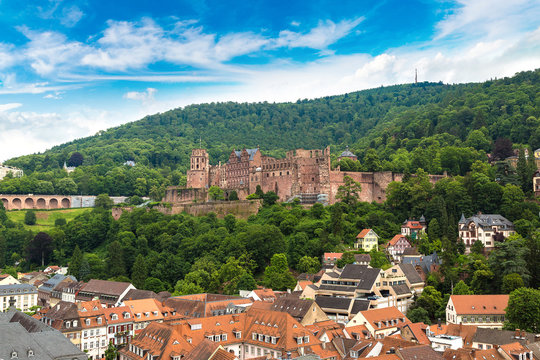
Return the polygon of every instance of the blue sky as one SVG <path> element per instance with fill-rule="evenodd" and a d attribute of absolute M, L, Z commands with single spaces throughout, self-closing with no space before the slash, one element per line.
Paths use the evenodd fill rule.
<path fill-rule="evenodd" d="M 412 82 L 417 67 L 420 81 L 466 82 L 513 75 L 517 71 L 534 69 L 540 66 L 540 3 L 536 1 L 470 0 L 448 1 L 407 0 L 303 1 L 201 1 L 173 0 L 164 1 L 40 0 L 0 0 L 0 161 L 18 155 L 42 151 L 52 146 L 154 113 L 194 103 L 218 101 L 288 101 L 343 93 L 384 85 Z"/>

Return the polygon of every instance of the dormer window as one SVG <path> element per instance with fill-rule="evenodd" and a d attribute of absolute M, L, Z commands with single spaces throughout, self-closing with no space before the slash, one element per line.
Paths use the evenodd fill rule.
<path fill-rule="evenodd" d="M 302 337 L 298 337 L 297 340 L 297 344 L 302 344 Z"/>
<path fill-rule="evenodd" d="M 77 327 L 78 326 L 78 322 L 79 321 L 75 320 L 73 322 L 73 327 Z"/>
<path fill-rule="evenodd" d="M 309 343 L 309 336 L 304 336 L 304 340 L 303 338 L 304 343 Z"/>
<path fill-rule="evenodd" d="M 90 319 L 86 319 L 85 322 L 86 325 L 90 325 Z"/>
<path fill-rule="evenodd" d="M 145 312 L 145 317 L 149 317 L 150 313 L 149 312 Z"/>
<path fill-rule="evenodd" d="M 68 321 L 66 321 L 65 326 L 66 328 L 70 328 L 70 322 Z"/>
<path fill-rule="evenodd" d="M 33 357 L 34 355 L 34 354 L 33 350 L 29 349 L 28 351 L 28 355 L 26 356 L 30 357 Z"/>
<path fill-rule="evenodd" d="M 124 315 L 124 319 L 129 319 L 130 318 L 130 314 L 126 312 L 127 313 L 122 314 Z"/>
<path fill-rule="evenodd" d="M 111 317 L 112 320 L 118 320 L 118 315 L 116 314 L 112 314 Z"/>
<path fill-rule="evenodd" d="M 100 324 L 102 323 L 102 321 L 101 317 L 99 318 L 97 318 L 97 323 Z"/>
<path fill-rule="evenodd" d="M 158 314 L 157 310 L 156 312 L 155 310 L 153 313 L 154 316 L 157 316 Z"/>
<path fill-rule="evenodd" d="M 13 351 L 11 354 L 11 359 L 19 358 L 18 357 L 18 355 L 16 351 Z"/>

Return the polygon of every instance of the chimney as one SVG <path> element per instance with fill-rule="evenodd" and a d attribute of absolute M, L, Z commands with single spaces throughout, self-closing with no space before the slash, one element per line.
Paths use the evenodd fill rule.
<path fill-rule="evenodd" d="M 515 337 L 517 339 L 519 339 L 520 335 L 520 329 L 516 329 L 515 332 L 514 338 Z"/>
<path fill-rule="evenodd" d="M 523 330 L 521 330 L 521 337 L 520 335 L 521 339 L 525 339 L 525 331 Z"/>
<path fill-rule="evenodd" d="M 441 323 L 441 319 L 439 318 L 438 317 L 437 323 L 437 327 L 440 331 L 442 328 Z"/>

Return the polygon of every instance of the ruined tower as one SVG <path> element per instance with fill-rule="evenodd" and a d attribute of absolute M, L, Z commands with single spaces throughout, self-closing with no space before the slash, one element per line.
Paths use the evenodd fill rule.
<path fill-rule="evenodd" d="M 187 187 L 199 189 L 208 187 L 209 177 L 209 156 L 206 150 L 200 148 L 198 149 L 193 149 L 190 160 L 190 169 L 187 173 Z"/>

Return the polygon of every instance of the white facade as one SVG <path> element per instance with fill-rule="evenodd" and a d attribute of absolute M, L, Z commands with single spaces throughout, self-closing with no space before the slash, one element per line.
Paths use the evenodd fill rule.
<path fill-rule="evenodd" d="M 20 281 L 19 281 L 12 276 L 11 275 L 7 275 L 7 276 L 1 279 L 0 281 L 0 285 L 5 285 L 20 284 Z"/>
<path fill-rule="evenodd" d="M 1 180 L 9 173 L 13 173 L 11 174 L 15 177 L 22 177 L 23 175 L 23 170 L 13 167 L 10 166 L 0 165 L 0 180 Z"/>
<path fill-rule="evenodd" d="M 459 237 L 465 244 L 468 253 L 470 247 L 477 241 L 481 241 L 485 249 L 493 249 L 495 245 L 495 235 L 500 234 L 505 238 L 515 233 L 513 223 L 500 215 L 494 214 L 479 214 L 466 219 L 465 219 L 463 215 L 458 224 L 459 230 Z"/>
<path fill-rule="evenodd" d="M 20 310 L 24 312 L 30 311 L 30 308 L 37 305 L 38 301 L 38 293 L 37 289 L 33 286 L 28 284 L 12 284 L 10 285 L 0 285 L 0 311 L 6 311 L 10 306 L 10 300 L 12 297 L 15 301 L 15 307 Z"/>
<path fill-rule="evenodd" d="M 81 350 L 87 351 L 90 360 L 95 359 L 99 359 L 103 358 L 108 345 L 106 329 L 105 321 L 101 317 L 103 326 L 99 327 L 89 328 L 84 328 L 84 319 L 83 322 L 83 329 L 81 332 Z"/>

